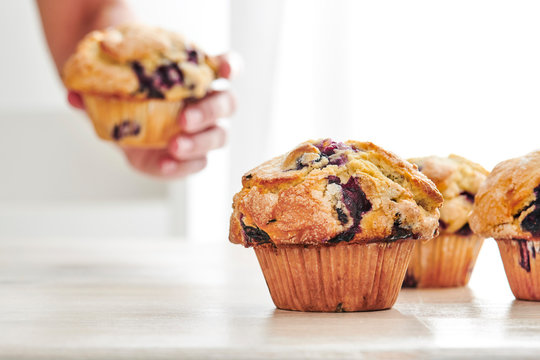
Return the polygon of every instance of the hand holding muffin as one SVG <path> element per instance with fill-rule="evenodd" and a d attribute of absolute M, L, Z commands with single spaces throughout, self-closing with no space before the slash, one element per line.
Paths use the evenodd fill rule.
<path fill-rule="evenodd" d="M 232 115 L 235 109 L 235 99 L 231 92 L 225 91 L 223 92 L 216 92 L 198 101 L 188 104 L 179 114 L 177 120 L 183 130 L 179 135 L 173 137 L 166 148 L 160 149 L 153 149 L 133 147 L 125 147 L 121 148 L 130 164 L 136 169 L 144 173 L 158 177 L 169 178 L 183 177 L 201 170 L 206 166 L 206 154 L 212 150 L 222 147 L 226 140 L 226 131 L 216 123 L 218 119 Z M 226 54 L 218 57 L 220 65 L 220 76 L 224 78 L 231 76 L 232 67 Z M 84 110 L 84 103 L 79 93 L 69 90 L 68 101 L 73 107 Z"/>
<path fill-rule="evenodd" d="M 110 129 L 100 130 L 104 137 L 117 140 L 120 145 L 132 142 L 132 146 L 123 148 L 127 158 L 134 167 L 143 172 L 160 177 L 180 177 L 202 169 L 206 162 L 206 153 L 224 144 L 226 132 L 216 124 L 217 118 L 230 116 L 234 110 L 234 98 L 229 92 L 207 93 L 207 82 L 201 74 L 205 72 L 206 56 L 194 46 L 185 52 L 189 65 L 177 61 L 178 72 L 173 60 L 178 60 L 181 52 L 171 53 L 185 45 L 192 46 L 182 40 L 180 36 L 163 30 L 143 26 L 121 25 L 115 29 L 107 27 L 134 22 L 134 16 L 126 2 L 122 0 L 98 0 L 90 2 L 78 0 L 72 1 L 38 1 L 43 26 L 52 55 L 60 73 L 69 56 L 79 58 L 78 65 L 83 65 L 81 71 L 69 80 L 68 102 L 74 107 L 87 110 L 95 125 L 100 123 L 91 99 L 85 104 L 82 97 L 86 91 L 91 98 L 106 94 L 112 95 L 111 90 L 121 88 L 142 80 L 142 91 L 129 94 L 113 94 L 117 100 L 137 97 L 139 103 L 145 93 L 155 102 L 151 116 L 155 119 L 159 110 L 168 107 L 156 101 L 163 95 L 171 100 L 171 96 L 186 90 L 180 97 L 190 96 L 189 105 L 174 104 L 183 111 L 171 111 L 168 117 L 170 126 L 154 129 L 165 134 L 160 138 L 159 134 L 149 141 L 152 134 L 146 133 L 144 127 L 132 119 L 112 119 L 119 109 L 109 103 L 100 111 L 114 122 Z M 90 33 L 85 40 L 99 33 L 103 35 L 103 41 L 98 44 L 96 52 L 73 54 L 76 44 L 91 30 L 109 28 L 104 31 Z M 227 56 L 210 57 L 213 77 L 230 78 L 232 66 Z M 153 57 L 161 67 L 161 76 L 154 76 L 149 69 L 133 72 L 137 61 L 148 64 L 148 57 Z M 127 62 L 133 73 L 126 77 L 127 72 L 118 64 L 131 54 L 137 58 Z M 96 48 L 91 41 L 82 41 L 79 47 Z M 81 82 L 90 83 L 94 80 L 94 88 L 81 86 Z M 180 86 L 180 76 L 192 90 Z M 161 57 L 152 52 L 157 49 L 166 52 Z M 202 68 L 196 76 L 197 81 L 191 81 L 193 73 Z M 141 146 L 157 146 L 160 148 L 142 149 Z M 174 131 L 174 127 L 183 129 L 179 135 Z M 97 68 L 106 71 L 101 73 L 93 71 Z M 142 108 L 135 104 L 127 108 Z M 91 61 L 94 54 L 98 59 Z M 195 66 L 195 60 L 202 63 Z M 99 61 L 105 58 L 112 61 Z"/>
<path fill-rule="evenodd" d="M 209 94 L 212 81 L 221 75 L 230 76 L 230 67 L 225 57 L 210 57 L 175 33 L 156 28 L 135 24 L 126 24 L 115 28 L 90 33 L 80 43 L 75 54 L 68 60 L 63 70 L 63 78 L 67 87 L 81 94 L 80 100 L 71 95 L 73 101 L 84 105 L 99 136 L 104 139 L 114 141 L 123 147 L 130 162 L 154 175 L 167 175 L 176 174 L 204 167 L 206 152 L 223 145 L 225 138 L 224 130 L 216 126 L 216 118 L 229 115 L 234 110 L 234 101 L 229 92 Z M 205 102 L 197 103 L 199 98 L 205 98 Z M 150 150 L 141 150 L 146 146 Z"/>

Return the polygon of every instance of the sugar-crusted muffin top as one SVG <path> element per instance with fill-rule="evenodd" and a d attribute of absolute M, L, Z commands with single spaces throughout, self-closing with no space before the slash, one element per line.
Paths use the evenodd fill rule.
<path fill-rule="evenodd" d="M 470 219 L 471 228 L 475 232 L 484 236 L 499 239 L 523 239 L 540 238 L 540 151 L 536 151 L 523 156 L 498 163 L 479 190 Z"/>
<path fill-rule="evenodd" d="M 369 142 L 348 141 L 340 143 L 325 139 L 302 143 L 290 152 L 266 162 L 245 174 L 242 179 L 243 189 L 234 196 L 229 238 L 231 242 L 251 246 L 270 243 L 276 246 L 298 244 L 310 245 L 333 244 L 341 242 L 360 243 L 390 241 L 407 238 L 420 239 L 429 239 L 437 234 L 440 207 L 443 199 L 433 182 L 417 170 L 416 166 Z"/>
<path fill-rule="evenodd" d="M 120 26 L 90 33 L 79 43 L 76 51 L 67 61 L 62 72 L 62 78 L 67 88 L 84 93 L 133 99 L 158 99 L 177 100 L 189 98 L 201 98 L 206 94 L 212 81 L 216 78 L 217 63 L 194 45 L 186 43 L 183 37 L 175 33 L 158 28 L 137 24 L 125 24 Z"/>
<path fill-rule="evenodd" d="M 484 181 L 489 172 L 481 166 L 457 155 L 451 155 L 447 157 L 441 157 L 433 156 L 409 159 L 409 161 L 417 165 L 420 171 L 433 181 L 443 196 L 444 202 L 440 210 L 440 232 L 453 233 L 466 236 L 471 234 L 471 230 L 469 226 L 469 216 L 472 210 L 475 197 L 481 185 Z"/>

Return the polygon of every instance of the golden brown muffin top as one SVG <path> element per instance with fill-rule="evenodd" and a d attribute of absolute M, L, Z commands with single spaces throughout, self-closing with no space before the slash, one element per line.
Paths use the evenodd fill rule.
<path fill-rule="evenodd" d="M 182 36 L 159 28 L 136 24 L 125 24 L 120 26 L 90 33 L 79 43 L 76 52 L 68 60 L 63 68 L 62 75 L 65 87 L 78 92 L 133 99 L 157 99 L 178 100 L 192 97 L 201 98 L 206 94 L 212 81 L 216 78 L 217 66 L 215 61 L 206 55 L 194 45 L 186 43 Z"/>
<path fill-rule="evenodd" d="M 468 223 L 470 214 L 472 210 L 475 196 L 489 172 L 481 166 L 462 157 L 455 155 L 451 155 L 447 157 L 441 157 L 433 156 L 409 159 L 409 161 L 417 165 L 420 171 L 436 184 L 437 188 L 443 194 L 444 202 L 440 210 L 440 232 L 453 233 L 466 236 L 471 234 L 470 228 Z"/>
<path fill-rule="evenodd" d="M 429 239 L 436 235 L 442 196 L 433 183 L 417 170 L 416 166 L 369 142 L 350 141 L 339 143 L 326 139 L 304 142 L 288 153 L 268 161 L 245 174 L 242 179 L 243 189 L 234 196 L 229 238 L 231 242 L 251 246 L 268 243 L 278 246 L 295 244 L 312 245 L 334 244 L 340 242 L 361 243 L 385 241 L 389 242 L 404 238 Z"/>
<path fill-rule="evenodd" d="M 479 190 L 470 220 L 471 227 L 475 233 L 498 239 L 523 239 L 540 238 L 540 151 L 535 151 L 524 156 L 504 161 L 495 166 L 493 170 Z"/>

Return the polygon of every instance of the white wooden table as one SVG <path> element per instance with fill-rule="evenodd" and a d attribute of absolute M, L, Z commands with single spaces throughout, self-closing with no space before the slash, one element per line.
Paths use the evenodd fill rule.
<path fill-rule="evenodd" d="M 540 303 L 515 301 L 509 290 L 495 246 L 491 239 L 485 246 L 469 288 L 447 290 L 404 290 L 392 310 L 363 313 L 304 313 L 275 310 L 253 252 L 223 240 L 216 244 L 170 239 L 129 240 L 53 239 L 47 241 L 2 239 L 0 243 L 0 359 L 177 359 L 206 358 L 214 359 L 387 358 L 411 359 L 422 358 L 540 358 Z"/>

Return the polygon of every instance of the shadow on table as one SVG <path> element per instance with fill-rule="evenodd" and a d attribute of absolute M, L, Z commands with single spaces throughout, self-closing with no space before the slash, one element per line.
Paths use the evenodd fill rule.
<path fill-rule="evenodd" d="M 398 298 L 397 303 L 398 305 L 409 304 L 423 304 L 428 303 L 432 304 L 445 303 L 469 303 L 473 301 L 475 297 L 474 292 L 467 286 L 466 287 L 450 288 L 431 288 L 427 289 L 405 288 L 402 289 Z"/>
<path fill-rule="evenodd" d="M 512 301 L 507 313 L 507 318 L 516 319 L 528 319 L 535 322 L 540 330 L 540 302 L 536 301 L 516 300 L 518 299 Z"/>
<path fill-rule="evenodd" d="M 414 341 L 429 341 L 431 334 L 428 328 L 421 322 L 413 316 L 407 316 L 395 309 L 365 312 L 330 313 L 288 311 L 276 309 L 268 318 L 265 325 L 265 334 L 268 341 L 277 343 L 293 338 L 304 344 L 322 344 L 329 343 L 348 346 L 352 344 L 365 345 L 369 344 L 374 346 L 387 343 L 394 338 L 407 339 Z"/>
<path fill-rule="evenodd" d="M 473 291 L 467 287 L 461 287 L 459 288 L 421 289 L 402 289 L 395 306 L 403 315 L 416 317 L 420 319 L 441 318 L 450 318 L 455 317 L 457 313 L 465 317 L 477 317 L 482 311 L 480 307 L 475 304 L 475 297 Z"/>
<path fill-rule="evenodd" d="M 504 332 L 508 340 L 526 344 L 538 343 L 538 334 L 540 334 L 540 302 L 519 300 L 513 300 L 506 313 Z"/>

